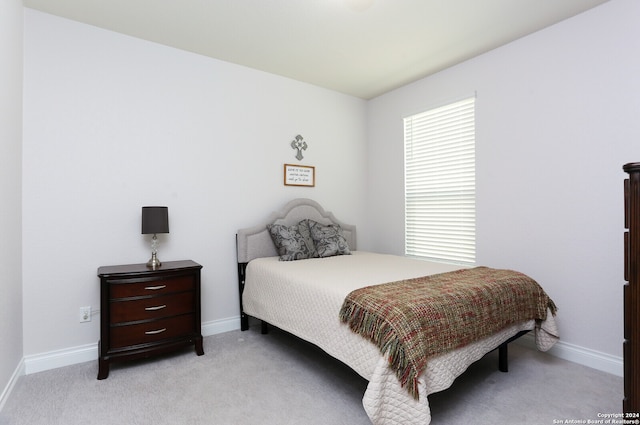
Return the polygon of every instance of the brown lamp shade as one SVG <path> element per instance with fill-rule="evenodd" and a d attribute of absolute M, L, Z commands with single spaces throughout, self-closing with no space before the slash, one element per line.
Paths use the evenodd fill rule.
<path fill-rule="evenodd" d="M 146 206 L 142 208 L 142 234 L 146 234 L 169 233 L 168 212 L 168 207 L 164 206 Z"/>

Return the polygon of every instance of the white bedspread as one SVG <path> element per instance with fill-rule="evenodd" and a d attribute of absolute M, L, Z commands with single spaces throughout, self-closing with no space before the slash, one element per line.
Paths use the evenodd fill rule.
<path fill-rule="evenodd" d="M 457 270 L 459 266 L 412 259 L 405 257 L 354 251 L 351 255 L 283 262 L 276 257 L 260 258 L 251 261 L 247 267 L 243 301 L 244 311 L 249 315 L 263 320 L 314 344 L 349 366 L 369 382 L 363 400 L 363 405 L 371 421 L 377 425 L 408 424 L 428 424 L 431 419 L 427 395 L 445 389 L 474 362 L 520 331 L 534 328 L 534 321 L 518 324 L 463 348 L 431 359 L 419 383 L 420 401 L 414 400 L 400 384 L 394 373 L 387 366 L 387 361 L 374 344 L 351 331 L 347 325 L 340 322 L 338 315 L 345 297 L 353 290 L 365 286 Z M 538 347 L 543 350 L 550 348 L 558 338 L 552 314 L 548 314 L 543 328 L 547 332 L 536 332 Z"/>

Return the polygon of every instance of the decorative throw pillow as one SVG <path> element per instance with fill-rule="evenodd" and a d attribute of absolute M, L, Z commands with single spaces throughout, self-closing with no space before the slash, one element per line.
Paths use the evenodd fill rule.
<path fill-rule="evenodd" d="M 298 230 L 302 227 L 304 232 L 309 230 L 304 228 L 305 226 L 297 226 L 299 225 L 288 226 L 277 224 L 269 224 L 267 228 L 273 241 L 281 261 L 290 261 L 310 258 L 311 254 L 315 249 L 311 240 L 307 240 Z M 309 245 L 311 243 L 311 249 Z"/>
<path fill-rule="evenodd" d="M 339 255 L 351 255 L 348 244 L 340 226 L 335 224 L 328 225 L 324 225 L 312 220 L 307 220 L 312 239 L 313 239 L 319 257 L 327 257 Z"/>
<path fill-rule="evenodd" d="M 309 224 L 309 219 L 303 219 L 298 224 L 298 230 L 305 242 L 305 243 L 309 249 L 309 258 L 318 258 L 319 256 L 313 240 L 310 233 Z"/>

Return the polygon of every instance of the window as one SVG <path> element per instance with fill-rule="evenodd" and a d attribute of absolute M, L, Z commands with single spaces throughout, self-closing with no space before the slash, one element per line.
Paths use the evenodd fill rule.
<path fill-rule="evenodd" d="M 464 100 L 417 114 L 404 119 L 405 141 L 405 254 L 432 260 L 475 265 L 475 97 Z"/>

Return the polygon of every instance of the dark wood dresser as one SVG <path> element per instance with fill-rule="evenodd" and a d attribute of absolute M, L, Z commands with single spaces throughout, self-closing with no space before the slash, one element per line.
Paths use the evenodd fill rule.
<path fill-rule="evenodd" d="M 630 163 L 623 166 L 623 170 L 630 175 L 624 182 L 625 227 L 627 230 L 624 235 L 624 278 L 627 283 L 624 286 L 624 344 L 623 348 L 624 370 L 624 391 L 623 410 L 625 414 L 640 412 L 640 261 L 640 163 Z"/>
<path fill-rule="evenodd" d="M 165 352 L 187 345 L 194 345 L 197 355 L 204 355 L 201 330 L 200 289 L 200 274 L 202 266 L 190 260 L 165 262 L 156 270 L 149 269 L 145 264 L 139 264 L 99 267 L 98 272 L 101 289 L 101 326 L 100 330 L 98 379 L 108 378 L 110 362 L 146 357 Z"/>

